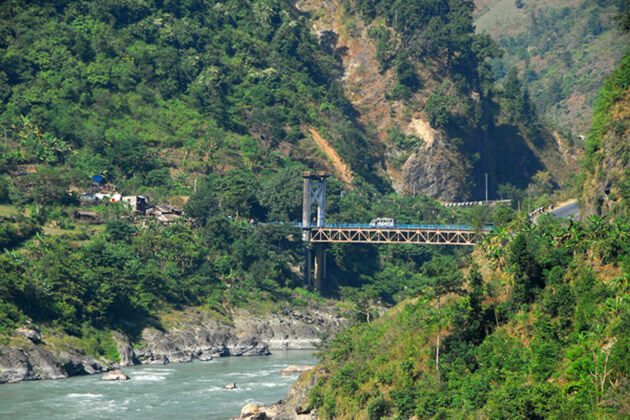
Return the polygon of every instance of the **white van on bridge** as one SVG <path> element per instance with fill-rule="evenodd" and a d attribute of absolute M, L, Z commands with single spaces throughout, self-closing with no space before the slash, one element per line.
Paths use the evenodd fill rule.
<path fill-rule="evenodd" d="M 393 227 L 395 224 L 395 220 L 392 218 L 378 218 L 371 220 L 369 226 L 372 227 Z"/>

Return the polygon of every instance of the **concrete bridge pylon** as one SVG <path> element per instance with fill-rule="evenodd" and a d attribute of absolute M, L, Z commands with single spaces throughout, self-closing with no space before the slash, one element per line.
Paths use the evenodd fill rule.
<path fill-rule="evenodd" d="M 324 227 L 326 223 L 326 197 L 327 181 L 328 175 L 324 172 L 313 172 L 309 171 L 303 173 L 303 193 L 302 230 L 302 238 L 306 245 L 305 250 L 304 275 L 307 286 L 321 291 L 325 286 L 326 270 L 325 243 L 311 243 L 312 228 L 317 227 Z M 313 214 L 313 207 L 316 206 L 315 217 Z"/>

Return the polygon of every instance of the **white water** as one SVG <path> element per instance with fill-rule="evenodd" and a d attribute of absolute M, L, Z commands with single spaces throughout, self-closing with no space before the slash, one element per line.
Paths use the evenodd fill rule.
<path fill-rule="evenodd" d="M 311 365 L 317 363 L 312 351 L 276 351 L 272 356 L 222 358 L 207 362 L 198 362 L 157 366 L 140 366 L 123 369 L 132 379 L 124 382 L 112 382 L 100 381 L 100 375 L 85 376 L 59 380 L 28 381 L 17 384 L 0 385 L 0 419 L 112 419 L 116 418 L 137 419 L 229 419 L 239 414 L 241 407 L 250 402 L 269 404 L 284 398 L 296 376 L 282 376 L 280 370 L 289 365 Z M 224 390 L 225 384 L 236 382 L 237 390 Z"/>

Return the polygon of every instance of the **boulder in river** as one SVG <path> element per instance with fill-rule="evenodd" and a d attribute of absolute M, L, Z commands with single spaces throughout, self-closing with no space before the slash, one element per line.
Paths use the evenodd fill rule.
<path fill-rule="evenodd" d="M 130 379 L 126 374 L 119 370 L 112 370 L 110 371 L 105 373 L 101 378 L 101 380 L 106 381 L 125 381 Z"/>

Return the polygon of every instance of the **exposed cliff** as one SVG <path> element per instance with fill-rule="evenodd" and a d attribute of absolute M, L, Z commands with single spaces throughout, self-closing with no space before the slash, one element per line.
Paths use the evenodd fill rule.
<path fill-rule="evenodd" d="M 445 69 L 441 58 L 412 53 L 415 48 L 388 17 L 377 12 L 368 17 L 363 11 L 366 3 L 336 0 L 318 1 L 301 0 L 297 2 L 298 9 L 310 14 L 313 20 L 313 28 L 320 41 L 343 66 L 342 82 L 345 94 L 357 111 L 358 120 L 369 137 L 381 143 L 386 175 L 390 179 L 395 190 L 402 193 L 425 193 L 444 200 L 457 200 L 481 194 L 484 173 L 490 173 L 490 195 L 502 183 L 510 183 L 524 188 L 537 170 L 548 170 L 559 184 L 566 182 L 569 169 L 576 166 L 575 153 L 560 153 L 570 148 L 562 137 L 553 135 L 540 126 L 535 130 L 528 129 L 525 123 L 516 120 L 509 109 L 489 92 L 480 69 L 487 64 L 483 54 L 498 54 L 494 52 L 485 52 L 473 60 L 480 60 L 479 68 Z M 465 33 L 461 36 L 469 38 L 471 50 L 488 40 Z M 420 30 L 409 36 L 412 40 L 415 35 L 425 43 L 428 35 Z M 454 25 L 456 18 L 448 14 L 443 17 L 445 25 Z M 464 78 L 470 79 L 470 86 L 462 87 Z"/>
<path fill-rule="evenodd" d="M 587 138 L 584 168 L 584 178 L 582 186 L 582 203 L 585 214 L 609 214 L 618 216 L 630 214 L 630 55 L 626 55 L 618 68 L 609 76 L 600 92 L 593 116 L 593 124 Z"/>

